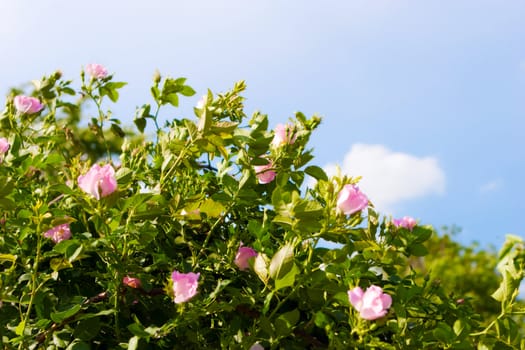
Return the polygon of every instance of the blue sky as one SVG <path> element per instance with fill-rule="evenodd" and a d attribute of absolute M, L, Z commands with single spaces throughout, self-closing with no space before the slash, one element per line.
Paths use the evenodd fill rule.
<path fill-rule="evenodd" d="M 501 246 L 506 232 L 525 236 L 524 211 L 525 133 L 525 3 L 521 1 L 433 1 L 376 0 L 350 1 L 267 0 L 263 1 L 109 1 L 93 0 L 89 2 L 9 0 L 0 2 L 0 88 L 2 92 L 60 68 L 67 77 L 78 80 L 78 73 L 83 65 L 94 62 L 103 64 L 121 80 L 128 81 L 118 105 L 111 108 L 116 116 L 131 122 L 135 107 L 148 101 L 152 73 L 158 68 L 163 75 L 185 76 L 199 94 L 183 103 L 181 110 L 170 110 L 167 117 L 185 115 L 208 88 L 215 92 L 225 91 L 237 80 L 247 80 L 247 112 L 258 110 L 268 114 L 273 125 L 287 120 L 296 111 L 324 116 L 323 122 L 312 141 L 317 164 L 331 169 L 336 164 L 351 175 L 365 175 L 362 188 L 381 210 L 396 216 L 410 215 L 438 227 L 456 224 L 464 229 L 456 238 L 463 243 L 478 241 L 483 245 Z"/>

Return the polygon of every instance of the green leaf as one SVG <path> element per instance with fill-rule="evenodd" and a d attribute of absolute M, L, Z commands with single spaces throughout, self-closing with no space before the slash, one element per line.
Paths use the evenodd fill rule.
<path fill-rule="evenodd" d="M 271 300 L 272 300 L 274 295 L 274 291 L 272 291 L 266 295 L 263 306 L 263 310 L 262 311 L 263 315 L 266 315 L 269 310 L 271 304 Z"/>
<path fill-rule="evenodd" d="M 17 326 L 15 329 L 15 334 L 20 336 L 21 335 L 24 333 L 25 327 L 25 321 L 21 321 Z"/>
<path fill-rule="evenodd" d="M 101 325 L 100 319 L 96 318 L 89 318 L 79 322 L 76 326 L 73 334 L 76 338 L 87 341 L 93 338 L 98 335 L 99 331 L 100 331 Z"/>
<path fill-rule="evenodd" d="M 0 197 L 5 197 L 11 193 L 13 191 L 14 187 L 14 183 L 6 178 L 7 177 L 0 177 Z"/>
<path fill-rule="evenodd" d="M 107 316 L 111 315 L 115 313 L 115 310 L 113 309 L 104 309 L 106 310 L 102 310 L 96 313 L 85 313 L 81 314 L 76 317 L 77 320 L 89 319 L 90 318 L 102 316 Z"/>
<path fill-rule="evenodd" d="M 292 244 L 287 243 L 276 253 L 271 260 L 269 268 L 269 274 L 272 279 L 276 280 L 281 278 L 285 276 L 293 267 L 294 249 Z"/>
<path fill-rule="evenodd" d="M 145 118 L 136 118 L 135 117 L 134 122 L 140 132 L 143 133 L 146 127 L 147 123 L 147 122 Z"/>
<path fill-rule="evenodd" d="M 138 336 L 134 336 L 129 340 L 128 345 L 128 350 L 134 350 L 138 349 L 139 342 L 140 338 Z"/>
<path fill-rule="evenodd" d="M 69 342 L 71 337 L 71 332 L 67 330 L 63 330 L 58 332 L 53 332 L 53 337 L 52 335 L 53 340 L 53 344 L 58 348 L 65 348 Z"/>
<path fill-rule="evenodd" d="M 177 94 L 176 93 L 172 93 L 165 96 L 164 95 L 164 100 L 172 105 L 172 106 L 177 107 L 178 107 L 179 103 L 179 99 Z"/>
<path fill-rule="evenodd" d="M 126 85 L 128 83 L 122 82 L 110 82 L 100 87 L 100 92 L 101 96 L 108 96 L 112 102 L 117 102 L 119 98 L 119 94 L 117 90 L 118 89 Z"/>
<path fill-rule="evenodd" d="M 514 294 L 517 294 L 519 286 L 519 279 L 513 279 L 510 273 L 504 271 L 503 275 L 503 279 L 498 288 L 491 296 L 496 300 L 500 302 L 509 302 L 512 298 Z"/>
<path fill-rule="evenodd" d="M 242 189 L 248 180 L 251 176 L 251 172 L 250 170 L 245 168 L 246 169 L 243 169 L 241 178 L 239 182 L 239 189 Z"/>
<path fill-rule="evenodd" d="M 291 333 L 294 327 L 299 320 L 300 316 L 300 312 L 296 309 L 282 314 L 275 320 L 275 328 L 278 334 L 282 336 L 285 336 Z"/>
<path fill-rule="evenodd" d="M 160 102 L 159 99 L 160 95 L 160 91 L 159 91 L 158 87 L 154 86 L 150 89 L 152 96 L 156 102 Z"/>
<path fill-rule="evenodd" d="M 231 280 L 219 280 L 215 289 L 212 293 L 210 293 L 208 297 L 209 299 L 213 299 L 217 297 L 222 290 L 232 282 Z"/>
<path fill-rule="evenodd" d="M 125 133 L 122 128 L 118 125 L 114 123 L 112 123 L 110 127 L 111 132 L 116 136 L 120 137 L 121 138 L 125 137 Z"/>
<path fill-rule="evenodd" d="M 12 263 L 13 264 L 15 263 L 17 256 L 10 254 L 0 254 L 0 262 L 8 261 Z"/>
<path fill-rule="evenodd" d="M 116 174 L 116 178 L 119 185 L 121 185 L 128 184 L 131 180 L 134 174 L 133 170 L 126 167 L 121 167 L 117 170 Z"/>
<path fill-rule="evenodd" d="M 209 198 L 202 203 L 200 207 L 200 212 L 204 213 L 209 217 L 216 218 L 220 216 L 225 212 L 226 208 L 219 202 L 215 201 L 210 198 Z"/>
<path fill-rule="evenodd" d="M 59 323 L 66 319 L 71 317 L 73 316 L 81 310 L 81 305 L 79 304 L 73 304 L 69 309 L 59 312 L 51 313 L 50 317 L 55 323 Z"/>
<path fill-rule="evenodd" d="M 144 330 L 143 326 L 137 323 L 132 323 L 127 327 L 130 332 L 137 337 L 149 339 L 150 335 L 149 333 Z"/>
<path fill-rule="evenodd" d="M 495 345 L 491 342 L 489 343 L 487 339 L 484 339 L 480 340 L 477 346 L 477 350 L 493 350 L 493 345 Z"/>
<path fill-rule="evenodd" d="M 294 263 L 292 267 L 284 276 L 275 280 L 275 289 L 276 291 L 286 287 L 290 287 L 294 285 L 296 275 L 300 272 L 298 268 Z"/>
<path fill-rule="evenodd" d="M 268 260 L 267 256 L 263 253 L 259 253 L 256 257 L 254 261 L 254 265 L 253 267 L 255 272 L 262 281 L 266 284 L 268 281 Z"/>
<path fill-rule="evenodd" d="M 428 250 L 423 244 L 417 243 L 411 245 L 408 250 L 409 254 L 415 256 L 424 256 L 428 254 Z"/>
<path fill-rule="evenodd" d="M 212 113 L 209 112 L 207 108 L 203 108 L 199 119 L 198 128 L 199 131 L 204 134 L 209 130 L 212 124 Z"/>
<path fill-rule="evenodd" d="M 106 84 L 106 86 L 110 86 L 113 89 L 119 89 L 127 85 L 127 82 L 110 82 Z"/>
<path fill-rule="evenodd" d="M 78 341 L 75 341 L 69 345 L 66 349 L 67 350 L 91 350 L 91 349 L 90 345 L 82 341 L 76 342 Z"/>
<path fill-rule="evenodd" d="M 180 92 L 183 95 L 189 97 L 193 96 L 196 93 L 194 89 L 187 85 L 185 85 Z"/>
<path fill-rule="evenodd" d="M 293 220 L 288 216 L 286 216 L 276 215 L 272 221 L 276 223 L 283 224 L 283 225 L 292 226 L 293 224 Z"/>
<path fill-rule="evenodd" d="M 455 338 L 455 335 L 449 325 L 443 322 L 440 322 L 436 327 L 433 332 L 434 337 L 441 342 L 445 344 L 449 344 L 452 343 Z"/>
<path fill-rule="evenodd" d="M 326 314 L 321 311 L 317 311 L 314 317 L 314 322 L 316 326 L 322 329 L 324 329 L 326 325 L 330 325 L 331 324 L 331 320 Z"/>
<path fill-rule="evenodd" d="M 73 265 L 67 259 L 63 258 L 52 258 L 50 261 L 50 266 L 53 271 L 60 271 L 60 270 L 73 267 Z"/>
<path fill-rule="evenodd" d="M 455 333 L 458 337 L 462 335 L 462 334 L 465 330 L 467 325 L 462 319 L 457 319 L 459 320 L 456 320 L 453 326 L 454 333 Z"/>
<path fill-rule="evenodd" d="M 413 228 L 412 234 L 414 237 L 414 242 L 418 243 L 422 243 L 428 240 L 432 235 L 434 231 L 431 226 L 420 226 L 418 225 Z"/>
<path fill-rule="evenodd" d="M 303 171 L 307 174 L 313 177 L 318 180 L 321 180 L 328 181 L 328 177 L 325 172 L 321 167 L 315 166 L 309 166 Z"/>
<path fill-rule="evenodd" d="M 16 205 L 14 201 L 8 198 L 0 198 L 0 208 L 2 208 L 6 210 L 12 210 L 16 208 Z"/>
<path fill-rule="evenodd" d="M 83 247 L 81 243 L 76 240 L 72 239 L 70 240 L 66 240 L 62 241 L 55 245 L 54 250 L 55 251 L 65 255 L 63 257 L 67 258 L 70 263 L 74 262 L 80 255 L 83 251 Z M 56 263 L 59 264 L 58 260 Z"/>

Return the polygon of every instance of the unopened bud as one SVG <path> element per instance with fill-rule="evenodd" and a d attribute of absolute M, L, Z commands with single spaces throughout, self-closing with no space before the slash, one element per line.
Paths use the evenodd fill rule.
<path fill-rule="evenodd" d="M 156 69 L 153 76 L 153 80 L 155 84 L 159 84 L 161 80 L 161 75 L 158 69 Z"/>

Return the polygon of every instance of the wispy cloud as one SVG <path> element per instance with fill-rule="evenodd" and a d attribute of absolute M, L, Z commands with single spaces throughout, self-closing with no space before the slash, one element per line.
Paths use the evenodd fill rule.
<path fill-rule="evenodd" d="M 378 210 L 387 213 L 393 213 L 393 207 L 400 202 L 432 195 L 444 194 L 446 181 L 444 172 L 440 166 L 437 157 L 418 157 L 407 153 L 395 152 L 382 145 L 354 144 L 344 158 L 343 162 L 340 166 L 343 173 L 354 177 L 363 176 L 359 186 L 365 192 Z M 336 164 L 329 164 L 325 168 L 329 174 L 335 174 Z"/>
<path fill-rule="evenodd" d="M 496 179 L 483 184 L 480 188 L 480 192 L 483 194 L 496 191 L 502 188 L 503 186 L 503 181 L 500 179 Z"/>

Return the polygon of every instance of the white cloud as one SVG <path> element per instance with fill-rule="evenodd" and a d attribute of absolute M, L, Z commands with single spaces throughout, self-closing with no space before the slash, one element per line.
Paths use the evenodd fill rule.
<path fill-rule="evenodd" d="M 501 179 L 497 179 L 488 182 L 484 184 L 480 187 L 480 191 L 482 194 L 499 190 L 503 185 L 503 181 Z"/>
<path fill-rule="evenodd" d="M 362 176 L 359 186 L 367 195 L 380 212 L 393 214 L 393 207 L 400 202 L 432 195 L 439 195 L 445 193 L 445 174 L 435 157 L 417 157 L 408 153 L 395 152 L 382 145 L 354 144 L 344 158 L 341 168 L 342 173 L 353 177 Z M 331 175 L 335 173 L 336 164 L 329 164 L 324 169 Z"/>

